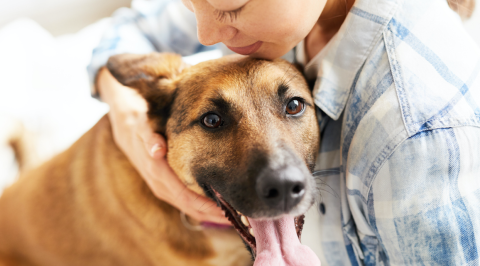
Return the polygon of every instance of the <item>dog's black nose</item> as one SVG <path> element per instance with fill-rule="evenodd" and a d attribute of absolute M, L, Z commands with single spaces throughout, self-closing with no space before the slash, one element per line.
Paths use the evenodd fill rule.
<path fill-rule="evenodd" d="M 256 191 L 260 199 L 271 208 L 273 208 L 285 211 L 289 211 L 299 203 L 305 194 L 305 177 L 299 169 L 294 167 L 289 167 L 279 170 L 263 171 L 258 178 L 256 182 Z"/>

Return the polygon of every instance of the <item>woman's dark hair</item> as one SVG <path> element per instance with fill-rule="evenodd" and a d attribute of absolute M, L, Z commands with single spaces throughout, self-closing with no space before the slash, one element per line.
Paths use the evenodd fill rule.
<path fill-rule="evenodd" d="M 447 0 L 448 3 L 451 9 L 458 13 L 462 19 L 466 19 L 470 18 L 475 8 L 475 0 Z"/>

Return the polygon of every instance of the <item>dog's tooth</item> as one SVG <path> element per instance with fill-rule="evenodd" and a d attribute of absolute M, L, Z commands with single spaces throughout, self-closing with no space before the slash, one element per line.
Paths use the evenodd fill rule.
<path fill-rule="evenodd" d="M 254 233 L 253 228 L 249 228 L 249 233 L 254 237 L 255 237 Z"/>
<path fill-rule="evenodd" d="M 247 218 L 245 217 L 247 216 L 242 215 L 241 218 L 242 223 L 246 226 L 249 226 L 249 223 Z"/>
<path fill-rule="evenodd" d="M 243 214 L 238 211 L 236 211 L 238 215 L 242 215 Z"/>

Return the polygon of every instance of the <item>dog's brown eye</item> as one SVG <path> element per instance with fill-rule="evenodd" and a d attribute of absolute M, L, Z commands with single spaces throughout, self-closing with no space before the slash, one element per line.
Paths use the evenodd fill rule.
<path fill-rule="evenodd" d="M 287 114 L 291 115 L 295 115 L 300 113 L 302 112 L 304 108 L 304 104 L 300 99 L 296 98 L 293 99 L 289 101 L 286 107 L 286 110 Z"/>
<path fill-rule="evenodd" d="M 203 122 L 204 125 L 209 128 L 218 128 L 222 123 L 221 117 L 217 115 L 212 113 L 213 114 L 209 114 L 204 117 L 202 122 Z"/>

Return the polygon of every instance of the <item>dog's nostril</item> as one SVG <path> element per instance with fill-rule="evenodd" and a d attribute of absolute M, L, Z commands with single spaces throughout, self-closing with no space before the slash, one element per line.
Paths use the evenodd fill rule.
<path fill-rule="evenodd" d="M 288 212 L 298 204 L 304 197 L 307 190 L 306 183 L 306 176 L 296 167 L 289 166 L 275 171 L 266 171 L 261 174 L 256 181 L 256 190 L 260 200 L 270 208 L 275 209 L 278 211 Z"/>
<path fill-rule="evenodd" d="M 303 183 L 296 183 L 298 184 L 294 184 L 291 190 L 291 194 L 290 196 L 291 198 L 296 200 L 297 199 L 302 198 L 305 192 L 305 187 Z"/>
<path fill-rule="evenodd" d="M 279 196 L 279 191 L 277 189 L 273 188 L 271 189 L 269 189 L 266 195 L 266 199 L 267 198 L 269 199 L 274 198 Z"/>
<path fill-rule="evenodd" d="M 303 191 L 303 187 L 299 185 L 295 185 L 292 190 L 292 191 L 294 194 L 298 194 L 302 192 Z"/>

